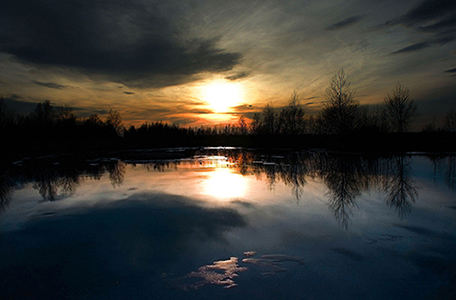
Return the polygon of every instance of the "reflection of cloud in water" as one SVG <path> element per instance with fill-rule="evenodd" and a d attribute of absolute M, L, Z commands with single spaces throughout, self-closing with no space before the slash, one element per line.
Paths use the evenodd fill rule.
<path fill-rule="evenodd" d="M 237 257 L 232 257 L 227 260 L 216 261 L 212 264 L 203 266 L 196 271 L 191 272 L 182 278 L 172 279 L 169 282 L 173 287 L 185 290 L 192 289 L 197 289 L 207 284 L 224 286 L 224 288 L 231 288 L 238 285 L 234 280 L 234 278 L 239 277 L 238 272 L 244 272 L 249 270 L 247 267 L 239 266 Z M 285 272 L 288 270 L 282 266 L 284 262 L 296 262 L 302 265 L 306 262 L 300 257 L 279 254 L 261 255 L 260 258 L 253 258 L 257 255 L 257 251 L 246 251 L 244 254 L 245 258 L 242 259 L 242 263 L 251 264 L 261 269 L 264 276 L 273 275 L 280 272 Z M 193 282 L 194 278 L 198 281 Z"/>
<path fill-rule="evenodd" d="M 223 288 L 231 288 L 237 286 L 233 279 L 238 276 L 237 272 L 242 272 L 247 270 L 247 268 L 238 266 L 238 258 L 232 257 L 227 260 L 216 261 L 211 265 L 206 265 L 201 267 L 196 271 L 190 273 L 181 279 L 177 279 L 177 281 L 181 281 L 186 280 L 182 285 L 177 286 L 185 290 L 190 289 L 197 289 L 207 284 L 220 285 L 225 287 Z M 190 280 L 195 278 L 200 280 L 195 283 L 186 283 Z"/>

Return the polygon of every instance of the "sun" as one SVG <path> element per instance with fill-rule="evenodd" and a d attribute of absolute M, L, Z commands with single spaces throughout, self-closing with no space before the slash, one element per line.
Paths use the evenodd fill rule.
<path fill-rule="evenodd" d="M 214 113 L 220 113 L 229 112 L 231 108 L 238 105 L 242 103 L 243 99 L 243 90 L 241 84 L 237 83 L 233 83 L 225 81 L 214 81 L 208 85 L 203 88 L 203 98 Z"/>

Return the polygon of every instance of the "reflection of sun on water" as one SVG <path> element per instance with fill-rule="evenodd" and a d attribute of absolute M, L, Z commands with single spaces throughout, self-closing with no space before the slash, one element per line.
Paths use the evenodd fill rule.
<path fill-rule="evenodd" d="M 234 83 L 223 81 L 216 81 L 203 88 L 203 98 L 208 104 L 212 110 L 216 113 L 228 112 L 230 108 L 242 103 L 243 96 L 243 92 L 242 87 L 240 83 Z"/>
<path fill-rule="evenodd" d="M 247 185 L 245 180 L 243 176 L 239 174 L 233 173 L 230 169 L 224 168 L 218 168 L 209 174 L 209 178 L 203 182 L 203 193 L 214 197 L 220 199 L 229 199 L 241 197 L 245 195 L 247 189 Z"/>

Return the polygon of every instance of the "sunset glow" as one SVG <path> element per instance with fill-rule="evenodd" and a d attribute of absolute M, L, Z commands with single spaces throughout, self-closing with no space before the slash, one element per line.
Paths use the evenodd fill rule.
<path fill-rule="evenodd" d="M 241 115 L 250 120 L 269 103 L 277 110 L 287 105 L 291 93 L 295 91 L 308 117 L 318 115 L 326 101 L 324 94 L 335 72 L 342 69 L 347 73 L 359 105 L 377 107 L 398 82 L 409 88 L 420 110 L 412 128 L 415 132 L 434 119 L 441 127 L 446 114 L 454 106 L 456 65 L 454 47 L 456 25 L 452 21 L 456 11 L 454 1 L 430 0 L 393 1 L 387 5 L 380 1 L 349 1 L 350 5 L 337 1 L 288 1 L 284 4 L 280 1 L 204 1 L 196 5 L 174 0 L 162 2 L 132 0 L 130 4 L 114 0 L 110 6 L 100 0 L 32 1 L 17 0 L 3 6 L 0 16 L 8 24 L 15 24 L 0 32 L 0 40 L 9 41 L 0 45 L 0 95 L 9 110 L 22 115 L 29 115 L 38 103 L 48 100 L 56 107 L 69 106 L 83 119 L 95 114 L 104 120 L 111 109 L 120 112 L 125 128 L 158 121 L 198 127 L 234 123 Z"/>
<path fill-rule="evenodd" d="M 242 103 L 243 99 L 243 91 L 241 85 L 237 83 L 232 83 L 221 81 L 216 81 L 204 87 L 202 92 L 204 101 L 206 101 L 211 110 L 216 113 L 221 113 L 230 111 L 232 107 L 234 107 Z"/>

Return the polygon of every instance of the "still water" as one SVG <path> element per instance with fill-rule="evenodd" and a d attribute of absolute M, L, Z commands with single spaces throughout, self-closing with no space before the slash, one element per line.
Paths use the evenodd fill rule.
<path fill-rule="evenodd" d="M 456 299 L 456 156 L 439 157 L 421 154 L 373 156 L 320 152 L 264 152 L 241 149 L 206 148 L 201 149 L 170 149 L 159 152 L 134 152 L 87 158 L 74 156 L 26 158 L 8 165 L 0 174 L 0 299 Z"/>

